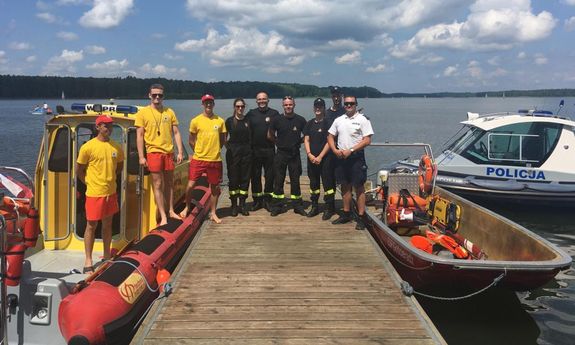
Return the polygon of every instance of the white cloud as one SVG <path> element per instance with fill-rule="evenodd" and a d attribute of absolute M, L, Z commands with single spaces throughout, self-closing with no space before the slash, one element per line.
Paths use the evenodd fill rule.
<path fill-rule="evenodd" d="M 84 27 L 101 29 L 106 29 L 117 26 L 131 13 L 133 6 L 133 0 L 94 0 L 94 5 L 92 9 L 84 13 L 82 17 L 79 19 L 79 23 Z"/>
<path fill-rule="evenodd" d="M 575 6 L 575 0 L 563 0 L 563 2 L 569 5 Z"/>
<path fill-rule="evenodd" d="M 72 5 L 77 5 L 88 4 L 92 1 L 88 0 L 58 0 L 56 3 L 56 4 L 61 6 Z"/>
<path fill-rule="evenodd" d="M 394 46 L 389 50 L 393 57 L 404 58 L 419 53 L 422 49 L 439 48 L 445 48 L 469 51 L 489 51 L 510 49 L 516 44 L 538 40 L 542 39 L 550 35 L 557 21 L 550 12 L 544 11 L 536 15 L 531 12 L 530 0 L 512 0 L 503 2 L 496 0 L 477 0 L 470 8 L 471 12 L 465 22 L 454 22 L 450 24 L 443 23 L 421 29 L 410 39 Z"/>
<path fill-rule="evenodd" d="M 322 75 L 321 71 L 314 71 L 313 73 L 312 71 L 312 76 L 317 77 L 321 76 Z"/>
<path fill-rule="evenodd" d="M 75 63 L 82 61 L 84 57 L 82 50 L 76 51 L 68 50 L 64 49 L 60 55 L 52 57 L 44 68 L 43 70 L 43 74 L 48 75 L 55 75 L 63 73 L 72 75 L 76 72 Z"/>
<path fill-rule="evenodd" d="M 535 64 L 540 65 L 544 65 L 548 63 L 548 59 L 542 54 L 535 54 L 535 56 L 534 60 Z"/>
<path fill-rule="evenodd" d="M 95 55 L 104 54 L 106 53 L 106 48 L 101 46 L 94 45 L 90 45 L 85 47 L 86 52 L 89 54 Z"/>
<path fill-rule="evenodd" d="M 487 60 L 488 64 L 494 66 L 498 66 L 500 63 L 500 58 L 499 56 L 495 56 Z"/>
<path fill-rule="evenodd" d="M 574 31 L 575 29 L 575 16 L 573 16 L 568 19 L 565 20 L 565 22 L 564 26 L 566 31 Z M 575 0 L 573 0 L 574 1 L 575 3 Z"/>
<path fill-rule="evenodd" d="M 344 39 L 330 40 L 315 49 L 329 51 L 336 50 L 334 51 L 341 50 L 349 50 L 351 49 L 356 50 L 361 49 L 365 46 L 363 43 L 350 38 L 346 38 Z"/>
<path fill-rule="evenodd" d="M 354 51 L 335 58 L 335 62 L 338 64 L 352 64 L 359 63 L 361 59 L 361 53 L 356 50 Z"/>
<path fill-rule="evenodd" d="M 379 65 L 373 66 L 366 68 L 366 72 L 373 73 L 383 72 L 386 71 L 387 68 L 385 64 L 377 64 Z"/>
<path fill-rule="evenodd" d="M 284 42 L 284 37 L 276 32 L 263 33 L 255 29 L 247 29 L 231 26 L 226 28 L 228 32 L 222 34 L 214 29 L 209 29 L 205 38 L 187 40 L 174 45 L 175 50 L 185 52 L 200 52 L 203 57 L 207 59 L 211 65 L 218 66 L 239 66 L 249 68 L 261 68 L 265 71 L 271 71 L 274 73 L 279 70 L 278 66 L 286 64 L 292 65 L 302 63 L 304 55 L 301 51 L 290 46 Z M 287 69 L 281 69 L 282 72 Z"/>
<path fill-rule="evenodd" d="M 78 35 L 76 33 L 72 32 L 61 31 L 56 34 L 56 36 L 59 38 L 66 41 L 71 41 L 76 40 L 78 39 Z"/>
<path fill-rule="evenodd" d="M 169 54 L 171 53 L 165 53 L 163 57 L 169 60 L 179 60 L 183 59 L 183 56 L 179 55 Z"/>
<path fill-rule="evenodd" d="M 139 68 L 139 75 L 143 77 L 177 77 L 181 78 L 182 76 L 187 74 L 187 68 L 173 68 L 160 64 L 154 66 L 148 63 L 146 63 Z"/>
<path fill-rule="evenodd" d="M 5 51 L 1 50 L 0 51 L 0 64 L 4 64 L 8 62 L 9 61 L 5 58 L 6 54 Z"/>
<path fill-rule="evenodd" d="M 129 63 L 127 59 L 120 60 L 112 59 L 113 60 L 109 60 L 102 63 L 94 63 L 86 66 L 87 69 L 97 70 L 104 71 L 116 71 L 121 70 L 125 68 L 129 65 Z"/>
<path fill-rule="evenodd" d="M 444 58 L 442 57 L 432 53 L 428 53 L 421 56 L 417 58 L 413 58 L 409 59 L 409 62 L 413 64 L 428 65 L 433 65 L 438 63 L 444 60 Z"/>
<path fill-rule="evenodd" d="M 38 58 L 34 55 L 30 56 L 29 56 L 25 58 L 25 61 L 29 63 L 35 62 L 37 59 Z"/>
<path fill-rule="evenodd" d="M 453 66 L 448 66 L 443 72 L 443 76 L 448 77 L 457 76 L 458 74 L 458 69 L 459 65 L 455 65 Z"/>
<path fill-rule="evenodd" d="M 46 12 L 41 12 L 43 13 L 38 13 L 37 12 L 36 17 L 43 21 L 47 23 L 53 23 L 57 21 L 56 16 L 53 15 L 53 14 Z"/>
<path fill-rule="evenodd" d="M 9 48 L 13 50 L 28 50 L 32 48 L 32 46 L 27 42 L 12 42 L 9 44 Z"/>
<path fill-rule="evenodd" d="M 528 55 L 524 52 L 520 52 L 517 54 L 517 58 L 520 59 L 525 59 L 527 56 Z"/>

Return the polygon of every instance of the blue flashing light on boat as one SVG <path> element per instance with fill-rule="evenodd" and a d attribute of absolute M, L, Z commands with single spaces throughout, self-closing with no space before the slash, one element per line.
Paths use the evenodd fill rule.
<path fill-rule="evenodd" d="M 127 114 L 134 114 L 138 112 L 138 106 L 126 105 L 104 104 L 101 104 L 101 112 L 113 112 Z M 74 111 L 82 112 L 95 111 L 94 108 L 95 104 L 79 103 L 73 103 L 70 108 Z"/>
<path fill-rule="evenodd" d="M 517 111 L 520 114 L 526 114 L 534 116 L 552 116 L 554 115 L 552 111 L 544 110 L 533 110 L 521 109 Z"/>

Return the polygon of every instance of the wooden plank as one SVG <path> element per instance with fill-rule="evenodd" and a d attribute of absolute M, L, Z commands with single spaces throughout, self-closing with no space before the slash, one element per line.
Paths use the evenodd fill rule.
<path fill-rule="evenodd" d="M 321 216 L 309 218 L 294 214 L 291 210 L 272 219 L 264 209 L 243 217 L 224 217 L 221 225 L 212 224 L 204 230 L 178 274 L 173 293 L 156 312 L 138 344 L 291 344 L 295 345 L 312 344 L 398 344 L 434 344 L 444 342 L 431 325 L 425 323 L 410 300 L 401 294 L 395 281 L 382 263 L 382 255 L 375 250 L 367 232 L 355 231 L 353 223 L 334 227 L 330 222 L 321 221 Z"/>

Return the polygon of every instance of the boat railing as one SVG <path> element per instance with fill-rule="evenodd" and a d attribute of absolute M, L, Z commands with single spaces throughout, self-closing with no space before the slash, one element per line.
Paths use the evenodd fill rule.
<path fill-rule="evenodd" d="M 4 182 L 12 181 L 17 184 L 19 188 L 25 188 L 29 189 L 32 198 L 30 198 L 30 204 L 33 205 L 33 198 L 35 194 L 34 183 L 31 177 L 23 170 L 19 168 L 4 166 L 0 166 L 0 186 L 2 186 L 6 189 L 6 186 L 3 186 L 2 179 L 6 178 L 10 179 Z M 14 196 L 16 200 L 21 199 L 16 194 Z"/>
<path fill-rule="evenodd" d="M 7 289 L 5 273 L 7 270 L 6 254 L 7 250 L 7 245 L 6 222 L 4 216 L 0 214 L 0 285 L 0 299 L 1 297 L 0 306 L 0 345 L 8 345 L 7 324 L 7 315 L 8 311 L 7 294 Z"/>

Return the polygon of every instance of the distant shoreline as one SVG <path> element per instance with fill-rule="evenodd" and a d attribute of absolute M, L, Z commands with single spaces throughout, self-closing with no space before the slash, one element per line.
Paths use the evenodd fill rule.
<path fill-rule="evenodd" d="M 313 85 L 290 83 L 246 81 L 213 82 L 209 83 L 198 81 L 174 80 L 161 78 L 147 79 L 141 79 L 133 77 L 113 78 L 36 76 L 24 76 L 0 75 L 0 99 L 60 99 L 64 93 L 67 99 L 146 99 L 149 86 L 154 83 L 160 83 L 165 86 L 167 95 L 171 99 L 199 99 L 203 94 L 210 93 L 217 98 L 232 99 L 237 97 L 252 98 L 260 91 L 266 91 L 271 98 L 280 98 L 286 95 L 303 98 L 324 97 L 330 98 L 329 86 L 322 87 Z M 353 95 L 359 98 L 485 98 L 524 97 L 575 97 L 575 89 L 502 90 L 498 91 L 409 93 L 405 92 L 385 93 L 375 88 L 367 86 L 357 87 L 349 87 L 339 84 L 344 94 Z"/>

